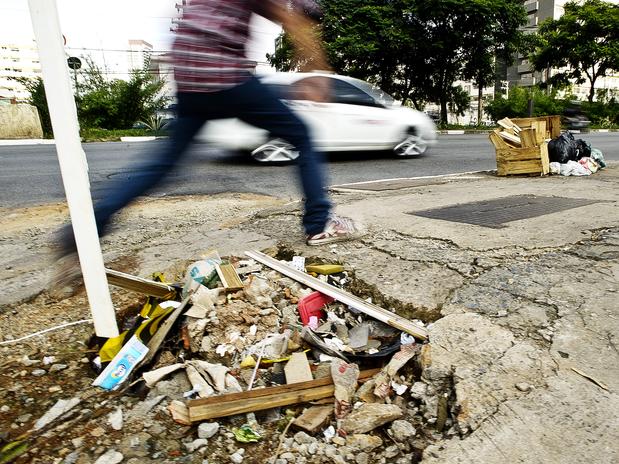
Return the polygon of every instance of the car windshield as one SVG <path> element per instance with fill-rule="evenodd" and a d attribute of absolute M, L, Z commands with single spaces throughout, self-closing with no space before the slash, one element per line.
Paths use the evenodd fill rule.
<path fill-rule="evenodd" d="M 378 87 L 364 81 L 356 79 L 351 79 L 346 81 L 355 86 L 368 94 L 373 98 L 379 103 L 384 106 L 393 106 L 397 101 L 390 95 L 382 90 Z"/>

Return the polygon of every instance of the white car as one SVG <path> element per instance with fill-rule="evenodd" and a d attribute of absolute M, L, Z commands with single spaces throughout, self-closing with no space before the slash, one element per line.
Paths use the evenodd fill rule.
<path fill-rule="evenodd" d="M 308 124 L 316 147 L 324 151 L 359 151 L 392 150 L 398 157 L 413 157 L 425 153 L 428 147 L 436 143 L 437 136 L 435 123 L 425 113 L 403 106 L 382 90 L 362 80 L 333 74 L 305 73 L 272 73 L 260 78 L 262 82 L 272 88 L 292 110 Z M 237 119 L 211 121 L 198 135 L 198 140 L 214 143 L 229 149 L 250 151 L 253 157 L 259 162 L 288 162 L 297 158 L 298 154 L 291 145 L 280 139 L 272 139 L 267 131 L 249 125 Z M 330 79 L 331 98 L 327 104 L 303 99 L 301 90 L 306 79 Z"/>

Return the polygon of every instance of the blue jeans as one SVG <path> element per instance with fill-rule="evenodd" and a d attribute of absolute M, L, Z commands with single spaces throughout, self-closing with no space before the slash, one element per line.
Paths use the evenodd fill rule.
<path fill-rule="evenodd" d="M 135 198 L 148 192 L 172 170 L 188 149 L 195 135 L 207 121 L 215 119 L 237 118 L 254 126 L 267 130 L 275 138 L 281 138 L 293 145 L 299 152 L 298 167 L 305 203 L 303 225 L 306 233 L 312 235 L 322 232 L 327 221 L 331 206 L 325 190 L 325 179 L 322 154 L 314 150 L 306 125 L 265 86 L 257 78 L 253 77 L 246 82 L 231 89 L 209 93 L 178 93 L 178 119 L 175 123 L 171 137 L 164 146 L 144 163 L 137 167 L 138 171 L 144 174 L 131 179 L 122 180 L 111 186 L 111 193 L 95 204 L 95 216 L 99 234 L 105 235 L 107 226 L 113 214 L 131 202 Z M 62 232 L 61 240 L 65 252 L 75 248 L 71 227 L 67 226 Z"/>

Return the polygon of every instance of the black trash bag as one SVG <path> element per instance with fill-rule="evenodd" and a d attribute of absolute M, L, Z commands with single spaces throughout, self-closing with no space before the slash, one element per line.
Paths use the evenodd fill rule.
<path fill-rule="evenodd" d="M 571 160 L 576 162 L 577 158 L 577 150 L 576 141 L 571 133 L 569 131 L 561 133 L 558 137 L 551 140 L 548 144 L 549 162 L 558 162 L 562 164 L 566 163 Z"/>
<path fill-rule="evenodd" d="M 575 141 L 577 153 L 576 154 L 577 161 L 578 160 L 584 157 L 590 157 L 591 155 L 591 144 L 588 142 L 584 140 L 580 139 L 576 139 Z"/>

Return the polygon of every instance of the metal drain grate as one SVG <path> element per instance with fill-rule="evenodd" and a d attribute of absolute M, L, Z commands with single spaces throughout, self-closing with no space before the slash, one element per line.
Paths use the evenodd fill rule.
<path fill-rule="evenodd" d="M 541 216 L 596 203 L 598 200 L 556 197 L 547 197 L 531 195 L 520 195 L 485 201 L 475 202 L 428 210 L 408 213 L 412 215 L 434 219 L 471 224 L 491 228 L 499 228 L 506 227 L 504 223 Z"/>

